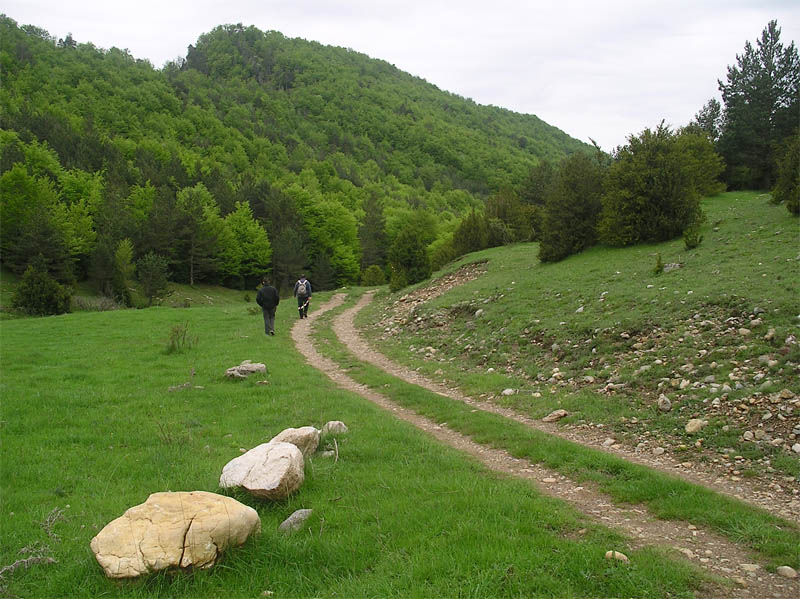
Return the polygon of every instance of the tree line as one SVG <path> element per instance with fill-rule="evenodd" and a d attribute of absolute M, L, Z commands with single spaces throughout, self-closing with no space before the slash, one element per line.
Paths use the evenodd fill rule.
<path fill-rule="evenodd" d="M 577 152 L 564 157 L 560 162 L 542 161 L 531 169 L 526 179 L 516 188 L 503 189 L 489 197 L 483 210 L 473 210 L 461 222 L 449 239 L 439 244 L 433 254 L 434 265 L 472 251 L 519 241 L 539 241 L 539 258 L 546 262 L 559 260 L 599 243 L 615 246 L 664 241 L 683 235 L 688 248 L 699 244 L 699 228 L 704 219 L 699 200 L 730 188 L 772 189 L 772 202 L 785 204 L 792 214 L 800 213 L 800 63 L 794 41 L 784 48 L 776 21 L 768 23 L 755 47 L 748 41 L 736 64 L 728 67 L 726 81 L 718 81 L 723 103 L 711 99 L 686 126 L 674 130 L 663 123 L 628 137 L 627 142 L 608 155 L 596 148 L 594 153 Z"/>

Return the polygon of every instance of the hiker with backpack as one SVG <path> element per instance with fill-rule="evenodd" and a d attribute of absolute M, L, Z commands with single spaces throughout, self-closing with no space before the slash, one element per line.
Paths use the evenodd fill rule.
<path fill-rule="evenodd" d="M 256 300 L 257 304 L 261 306 L 265 325 L 265 334 L 269 336 L 274 336 L 274 322 L 276 309 L 279 302 L 279 295 L 275 287 L 269 284 L 266 278 L 263 278 L 261 282 L 262 286 L 257 293 Z"/>
<path fill-rule="evenodd" d="M 295 284 L 293 294 L 297 297 L 299 316 L 301 318 L 307 318 L 308 307 L 311 299 L 312 291 L 310 282 L 306 279 L 305 275 L 301 275 L 299 279 Z"/>

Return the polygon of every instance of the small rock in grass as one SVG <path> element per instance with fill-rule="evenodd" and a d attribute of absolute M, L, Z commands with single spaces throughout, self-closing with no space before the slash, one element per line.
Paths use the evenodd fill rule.
<path fill-rule="evenodd" d="M 502 391 L 502 395 L 505 396 L 510 396 L 515 394 L 517 392 L 513 389 L 511 388 L 507 388 Z"/>
<path fill-rule="evenodd" d="M 672 406 L 671 402 L 665 394 L 661 394 L 658 399 L 658 407 L 660 411 L 664 412 L 668 412 L 671 410 Z"/>
<path fill-rule="evenodd" d="M 698 432 L 708 424 L 708 421 L 701 419 L 690 419 L 685 426 L 686 433 L 690 434 L 694 434 Z"/>
<path fill-rule="evenodd" d="M 324 424 L 322 428 L 322 435 L 334 435 L 347 433 L 349 429 L 344 422 L 340 421 L 329 421 Z"/>
<path fill-rule="evenodd" d="M 757 564 L 744 563 L 744 564 L 739 565 L 742 569 L 743 570 L 749 574 L 753 575 L 761 567 Z"/>
<path fill-rule="evenodd" d="M 655 456 L 659 456 L 664 454 L 666 450 L 662 447 L 657 447 L 652 450 L 653 455 Z"/>
<path fill-rule="evenodd" d="M 624 554 L 620 552 L 610 550 L 605 553 L 605 559 L 612 559 L 620 561 L 624 563 L 628 563 L 629 561 L 628 557 Z"/>
<path fill-rule="evenodd" d="M 311 515 L 313 511 L 312 509 L 298 509 L 279 525 L 279 531 L 284 532 L 291 532 L 299 530 L 303 524 Z"/>
<path fill-rule="evenodd" d="M 792 451 L 796 453 L 800 454 L 800 443 L 795 443 L 792 447 Z"/>
<path fill-rule="evenodd" d="M 544 422 L 554 422 L 568 415 L 567 411 L 563 409 L 559 409 L 552 412 L 541 420 Z"/>
<path fill-rule="evenodd" d="M 792 579 L 796 578 L 798 575 L 797 571 L 793 568 L 789 566 L 781 566 L 776 569 L 776 573 L 781 576 L 785 578 Z"/>

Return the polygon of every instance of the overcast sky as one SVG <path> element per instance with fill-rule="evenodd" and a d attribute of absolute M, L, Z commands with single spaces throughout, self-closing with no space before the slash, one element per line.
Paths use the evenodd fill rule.
<path fill-rule="evenodd" d="M 568 0 L 544 1 L 504 0 L 5 0 L 0 10 L 19 23 L 40 26 L 59 39 L 71 32 L 76 42 L 128 49 L 135 58 L 148 58 L 156 68 L 177 57 L 185 57 L 188 45 L 219 24 L 239 23 L 332 45 L 347 47 L 387 61 L 446 90 L 477 101 L 535 115 L 584 142 L 592 138 L 608 151 L 625 142 L 626 137 L 663 120 L 677 127 L 686 124 L 710 97 L 718 97 L 717 79 L 724 79 L 727 65 L 734 64 L 747 39 L 754 43 L 770 19 L 778 19 L 784 45 L 798 40 L 800 29 L 800 0 Z"/>

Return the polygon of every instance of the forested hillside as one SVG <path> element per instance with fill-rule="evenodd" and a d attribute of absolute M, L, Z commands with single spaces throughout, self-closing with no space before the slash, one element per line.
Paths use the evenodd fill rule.
<path fill-rule="evenodd" d="M 64 282 L 88 279 L 122 300 L 137 264 L 167 264 L 173 280 L 249 287 L 266 271 L 283 283 L 308 268 L 319 287 L 358 281 L 367 265 L 386 266 L 387 253 L 399 232 L 415 227 L 428 246 L 451 234 L 463 216 L 501 189 L 519 187 L 535 165 L 588 148 L 534 116 L 477 104 L 352 50 L 322 45 L 240 25 L 219 27 L 201 36 L 184 58 L 159 69 L 116 48 L 106 50 L 70 38 L 57 40 L 42 29 L 0 18 L 1 115 L 2 264 L 20 274 L 40 252 L 50 274 Z"/>

